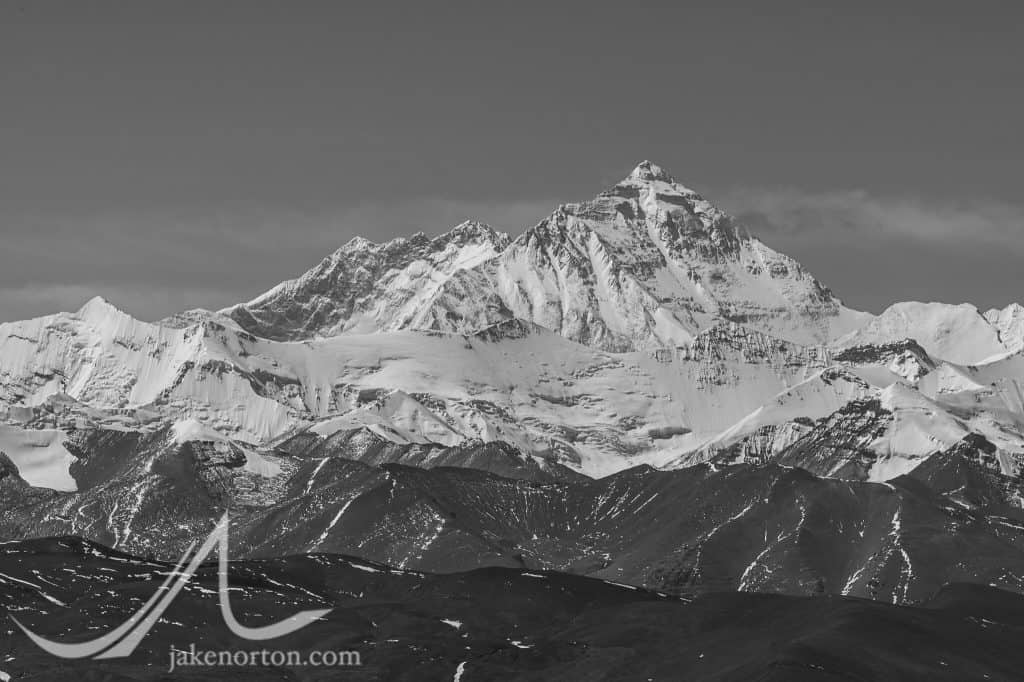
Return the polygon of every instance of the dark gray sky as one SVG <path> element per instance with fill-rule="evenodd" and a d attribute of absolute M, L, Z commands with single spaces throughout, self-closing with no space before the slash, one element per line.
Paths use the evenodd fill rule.
<path fill-rule="evenodd" d="M 517 233 L 563 202 L 590 198 L 649 157 L 730 212 L 741 214 L 764 240 L 799 259 L 852 305 L 876 311 L 899 299 L 969 301 L 985 308 L 1024 298 L 1024 194 L 1020 182 L 1024 152 L 1024 8 L 1012 2 L 819 3 L 675 3 L 407 3 L 200 1 L 53 2 L 0 0 L 0 321 L 75 308 L 96 292 L 142 318 L 155 319 L 185 307 L 218 307 L 248 298 L 306 269 L 356 233 L 376 240 L 419 230 L 438 232 L 469 216 Z"/>

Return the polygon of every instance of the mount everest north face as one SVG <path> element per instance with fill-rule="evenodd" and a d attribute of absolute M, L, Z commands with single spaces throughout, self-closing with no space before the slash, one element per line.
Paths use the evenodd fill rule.
<path fill-rule="evenodd" d="M 1017 578 L 993 577 L 999 560 L 966 569 L 931 545 L 944 514 L 985 512 L 972 523 L 958 522 L 966 544 L 987 548 L 1009 541 L 1014 566 L 1024 539 L 1006 540 L 1024 500 L 1019 486 L 1024 460 L 1024 308 L 982 311 L 968 304 L 901 302 L 876 315 L 849 308 L 802 264 L 775 250 L 662 168 L 646 161 L 594 199 L 562 206 L 515 238 L 477 222 L 465 222 L 438 236 L 418 234 L 381 243 L 354 238 L 307 272 L 253 299 L 218 311 L 189 310 L 157 323 L 138 320 L 98 297 L 74 312 L 0 325 L 0 493 L 8 511 L 0 520 L 4 535 L 31 537 L 75 535 L 126 551 L 175 554 L 227 508 L 237 509 L 249 553 L 345 551 L 402 567 L 457 570 L 524 557 L 525 564 L 621 578 L 663 590 L 697 583 L 719 533 L 751 516 L 753 530 L 769 523 L 759 500 L 783 494 L 794 518 L 779 519 L 779 547 L 724 570 L 723 584 L 801 591 L 804 578 L 781 566 L 803 529 L 829 518 L 863 526 L 848 565 L 827 569 L 845 593 L 908 599 L 961 571 L 1015 588 Z M 459 520 L 483 513 L 470 499 L 505 500 L 525 494 L 513 546 L 489 545 L 494 519 L 477 519 L 469 531 L 437 508 L 439 498 L 462 509 Z M 698 514 L 705 520 L 678 533 L 707 550 L 703 559 L 637 540 L 648 531 L 617 525 L 625 518 L 674 529 L 671 501 L 693 515 L 720 495 L 725 502 Z M 586 548 L 547 528 L 593 514 L 611 524 L 588 528 Z M 913 480 L 931 492 L 899 513 L 906 494 L 895 482 Z M 463 555 L 449 552 L 459 533 L 473 535 Z M 916 568 L 915 559 L 939 552 L 938 568 Z M 555 508 L 572 497 L 579 510 Z M 888 574 L 887 588 L 869 584 Z"/>

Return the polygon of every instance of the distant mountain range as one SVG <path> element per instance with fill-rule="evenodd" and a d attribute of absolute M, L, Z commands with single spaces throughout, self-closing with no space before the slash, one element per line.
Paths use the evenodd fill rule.
<path fill-rule="evenodd" d="M 254 558 L 330 550 L 412 569 L 454 571 L 483 566 L 570 571 L 683 595 L 721 589 L 841 593 L 896 602 L 923 601 L 949 581 L 975 581 L 1020 591 L 1024 585 L 1024 307 L 982 312 L 970 305 L 900 302 L 877 316 L 848 308 L 800 263 L 772 249 L 661 168 L 645 160 L 618 184 L 587 202 L 564 205 L 515 239 L 472 221 L 434 238 L 420 234 L 379 244 L 355 238 L 308 272 L 250 301 L 219 311 L 191 310 L 154 324 L 136 320 L 98 297 L 74 312 L 0 325 L 0 538 L 75 535 L 126 551 L 170 558 L 205 533 L 225 509 L 233 510 L 241 551 Z"/>

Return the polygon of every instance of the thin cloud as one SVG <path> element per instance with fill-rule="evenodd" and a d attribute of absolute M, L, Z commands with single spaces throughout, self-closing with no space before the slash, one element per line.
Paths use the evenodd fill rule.
<path fill-rule="evenodd" d="M 1024 257 L 1024 207 L 1004 202 L 880 197 L 860 190 L 811 193 L 797 190 L 756 188 L 724 191 L 718 203 L 769 245 L 798 259 L 852 306 L 878 312 L 893 303 L 906 300 L 940 301 L 950 303 L 971 302 L 980 308 L 999 307 L 1024 299 L 1024 270 L 1018 265 Z"/>
<path fill-rule="evenodd" d="M 911 198 L 876 197 L 862 190 L 852 190 L 810 193 L 792 189 L 760 189 L 732 189 L 722 197 L 721 203 L 724 208 L 745 221 L 771 234 L 804 235 L 820 238 L 854 235 L 879 238 L 903 236 L 932 241 L 982 240 L 1006 244 L 1015 249 L 1024 249 L 1024 207 L 997 201 L 966 201 L 946 200 L 928 201 Z"/>

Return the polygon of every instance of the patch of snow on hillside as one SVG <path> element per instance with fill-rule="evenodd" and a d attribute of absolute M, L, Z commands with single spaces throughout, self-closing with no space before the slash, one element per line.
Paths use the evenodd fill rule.
<path fill-rule="evenodd" d="M 174 424 L 171 428 L 172 437 L 174 443 L 180 445 L 185 443 L 194 441 L 207 442 L 225 442 L 227 438 L 208 426 L 193 418 L 189 418 Z"/>
<path fill-rule="evenodd" d="M 31 486 L 67 492 L 78 491 L 77 483 L 70 472 L 70 465 L 78 460 L 62 445 L 68 436 L 65 432 L 57 430 L 36 430 L 0 425 L 0 452 L 6 453 L 18 469 L 22 478 Z"/>

